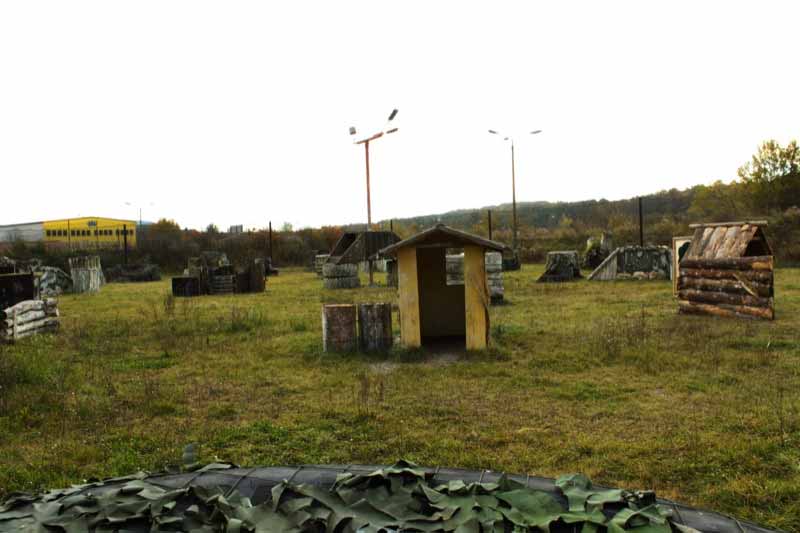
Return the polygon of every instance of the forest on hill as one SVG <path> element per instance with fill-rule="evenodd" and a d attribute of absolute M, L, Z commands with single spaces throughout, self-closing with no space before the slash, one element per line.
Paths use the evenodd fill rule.
<path fill-rule="evenodd" d="M 737 179 L 729 183 L 718 181 L 710 185 L 699 185 L 683 190 L 671 189 L 642 197 L 645 243 L 669 245 L 673 236 L 691 235 L 690 223 L 762 219 L 768 220 L 767 234 L 779 259 L 800 263 L 800 148 L 795 140 L 783 147 L 775 141 L 765 141 L 749 161 L 739 168 Z M 548 250 L 569 249 L 583 251 L 588 237 L 599 237 L 601 232 L 610 233 L 617 245 L 638 244 L 639 236 L 637 197 L 617 201 L 593 200 L 577 202 L 544 202 L 518 203 L 517 212 L 521 256 L 524 261 L 541 261 Z M 459 210 L 441 214 L 394 220 L 391 225 L 402 235 L 408 235 L 439 222 L 488 236 L 488 211 L 492 210 L 493 239 L 511 243 L 511 204 L 484 208 Z"/>

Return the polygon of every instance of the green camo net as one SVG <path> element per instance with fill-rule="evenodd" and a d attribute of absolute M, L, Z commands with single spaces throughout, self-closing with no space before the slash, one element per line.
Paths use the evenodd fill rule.
<path fill-rule="evenodd" d="M 202 532 L 398 532 L 403 531 L 476 533 L 480 532 L 673 533 L 698 533 L 694 529 L 673 523 L 667 508 L 657 504 L 652 492 L 640 493 L 621 490 L 596 490 L 584 475 L 564 475 L 555 482 L 562 499 L 546 492 L 531 489 L 504 476 L 496 483 L 468 483 L 453 480 L 445 484 L 434 483 L 433 475 L 404 460 L 366 475 L 341 474 L 330 489 L 284 481 L 273 487 L 269 501 L 256 505 L 236 492 L 226 495 L 225 491 L 194 486 L 178 489 L 166 489 L 148 481 L 147 473 L 91 483 L 37 495 L 14 493 L 0 505 L 0 531 L 177 531 Z M 196 470 L 203 471 L 228 469 L 233 465 L 213 464 Z"/>

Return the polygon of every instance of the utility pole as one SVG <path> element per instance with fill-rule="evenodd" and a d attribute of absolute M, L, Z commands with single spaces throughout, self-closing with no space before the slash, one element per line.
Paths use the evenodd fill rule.
<path fill-rule="evenodd" d="M 272 228 L 271 221 L 269 221 L 269 253 L 270 263 L 272 266 L 273 260 L 273 247 L 272 232 Z"/>
<path fill-rule="evenodd" d="M 503 140 L 511 142 L 511 159 L 512 181 L 512 248 L 516 257 L 518 252 L 517 248 L 518 244 L 518 236 L 517 213 L 516 204 L 515 181 L 515 148 L 514 139 L 510 136 L 504 136 Z M 535 135 L 542 132 L 540 129 L 529 132 L 530 135 Z M 490 134 L 501 135 L 498 131 L 490 129 L 488 130 Z"/>
<path fill-rule="evenodd" d="M 123 236 L 124 258 L 124 265 L 128 265 L 128 248 L 127 231 L 127 227 L 124 223 L 123 226 Z"/>
<path fill-rule="evenodd" d="M 640 247 L 644 247 L 643 228 L 643 215 L 642 198 L 638 196 L 638 207 L 639 229 L 639 237 Z"/>
<path fill-rule="evenodd" d="M 489 240 L 492 240 L 493 229 L 492 226 L 492 212 L 491 210 L 487 210 L 488 218 L 488 236 Z"/>
<path fill-rule="evenodd" d="M 513 139 L 511 140 L 511 157 L 512 179 L 512 224 L 513 228 L 512 241 L 512 247 L 516 254 L 517 251 L 517 213 L 516 206 L 515 183 L 515 151 Z"/>

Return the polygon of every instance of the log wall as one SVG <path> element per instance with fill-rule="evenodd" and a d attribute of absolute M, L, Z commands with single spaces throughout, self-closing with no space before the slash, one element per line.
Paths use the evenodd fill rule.
<path fill-rule="evenodd" d="M 47 299 L 45 300 L 28 300 L 20 302 L 15 305 L 0 311 L 0 342 L 13 342 L 19 339 L 44 332 L 55 331 L 59 326 L 59 314 L 56 299 Z"/>
<path fill-rule="evenodd" d="M 679 311 L 683 313 L 772 320 L 774 316 L 774 261 L 772 256 L 715 259 L 697 258 L 684 258 L 680 264 L 678 287 Z"/>

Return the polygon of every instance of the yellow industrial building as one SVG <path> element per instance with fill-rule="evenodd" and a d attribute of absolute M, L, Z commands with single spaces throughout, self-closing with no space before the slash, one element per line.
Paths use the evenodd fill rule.
<path fill-rule="evenodd" d="M 136 221 L 132 220 L 98 217 L 79 217 L 73 218 L 0 226 L 0 243 L 11 243 L 20 241 L 32 243 L 42 242 L 46 245 L 61 246 L 79 249 L 121 247 L 125 244 L 126 236 L 128 247 L 135 247 L 138 229 Z"/>

